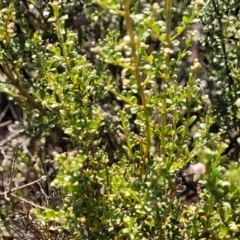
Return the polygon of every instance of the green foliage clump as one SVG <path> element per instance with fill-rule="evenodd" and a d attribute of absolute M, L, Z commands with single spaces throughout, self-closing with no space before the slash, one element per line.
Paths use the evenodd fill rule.
<path fill-rule="evenodd" d="M 238 21 L 239 15 L 233 17 L 231 11 L 237 4 L 228 5 L 213 1 L 206 3 L 202 1 L 193 1 L 187 5 L 185 0 L 180 3 L 171 0 L 158 3 L 150 1 L 118 1 L 96 0 L 88 4 L 82 3 L 60 1 L 33 3 L 35 12 L 33 16 L 27 3 L 14 1 L 10 4 L 1 3 L 0 24 L 1 41 L 0 62 L 1 68 L 11 89 L 1 88 L 20 102 L 28 117 L 26 121 L 26 132 L 38 135 L 45 134 L 54 128 L 60 130 L 67 140 L 66 150 L 61 153 L 53 152 L 51 162 L 58 163 L 58 171 L 54 179 L 46 178 L 51 187 L 58 190 L 59 204 L 32 208 L 30 212 L 43 239 L 56 239 L 61 232 L 68 239 L 239 239 L 239 191 L 238 182 L 239 168 L 236 162 L 227 163 L 222 155 L 227 147 L 222 141 L 223 132 L 230 129 L 223 126 L 227 124 L 234 126 L 238 123 L 237 110 L 239 67 L 239 38 L 235 39 L 233 50 L 226 50 L 228 41 L 239 27 Z M 200 184 L 188 179 L 195 176 L 182 176 L 181 180 L 197 197 L 197 202 L 187 196 L 185 200 L 176 196 L 176 178 L 180 170 L 192 163 L 200 161 L 206 165 L 207 172 Z M 205 40 L 212 50 L 207 54 L 210 62 L 208 70 L 204 68 L 201 58 L 197 57 L 191 62 L 189 57 L 199 43 L 197 33 L 192 30 L 201 21 L 210 33 Z M 201 86 L 205 72 L 208 71 L 208 79 L 213 84 L 207 96 Z M 81 11 L 79 27 L 78 31 L 70 27 L 77 10 Z M 229 25 L 222 29 L 224 16 Z M 212 129 L 215 123 L 219 127 L 216 133 Z M 223 106 L 219 105 L 216 99 L 225 101 Z M 219 29 L 212 27 L 216 19 Z M 217 88 L 220 88 L 218 82 L 222 83 L 220 95 Z M 181 13 L 179 8 L 189 6 Z M 226 19 L 227 14 L 232 16 L 231 20 Z M 96 30 L 95 35 L 89 32 Z"/>

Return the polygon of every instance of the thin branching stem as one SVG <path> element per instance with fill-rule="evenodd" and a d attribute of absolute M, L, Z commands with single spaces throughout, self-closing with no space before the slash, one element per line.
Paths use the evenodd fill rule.
<path fill-rule="evenodd" d="M 61 29 L 62 30 L 60 25 L 63 24 L 60 21 L 60 19 L 57 19 L 55 27 L 58 37 L 59 41 L 62 51 L 63 58 L 66 64 L 67 72 L 71 80 L 74 85 L 76 84 L 76 82 L 73 77 L 72 72 L 72 70 L 70 64 L 70 60 L 68 55 L 68 51 L 66 47 L 66 43 L 65 45 L 63 34 L 61 33 Z"/>
<path fill-rule="evenodd" d="M 170 78 L 170 55 L 171 39 L 171 35 L 170 37 L 171 31 L 171 16 L 172 0 L 167 0 L 166 3 L 166 37 L 164 53 L 165 53 L 165 63 L 166 67 L 164 72 L 164 76 L 163 81 L 164 79 L 163 90 L 163 97 L 162 108 L 161 127 L 161 153 L 163 157 L 165 153 L 165 140 L 166 134 L 165 130 L 167 122 L 167 89 Z"/>
<path fill-rule="evenodd" d="M 17 191 L 17 190 L 28 187 L 35 184 L 36 183 L 37 183 L 43 180 L 45 178 L 44 176 L 36 180 L 31 182 L 18 187 L 16 187 L 10 190 L 2 192 L 0 192 L 0 195 L 5 195 L 11 192 Z"/>
<path fill-rule="evenodd" d="M 10 196 L 21 201 L 30 205 L 34 207 L 42 210 L 46 210 L 47 208 L 44 207 L 36 204 L 28 200 L 16 195 L 12 193 L 9 193 Z"/>
<path fill-rule="evenodd" d="M 120 16 L 124 17 L 122 16 L 124 16 L 124 12 L 116 8 L 113 9 L 111 5 L 110 7 L 110 5 L 106 3 L 102 3 L 102 1 L 97 0 L 93 1 L 104 9 L 113 11 Z"/>
<path fill-rule="evenodd" d="M 227 52 L 225 44 L 225 40 L 223 34 L 222 35 L 223 27 L 222 16 L 219 10 L 219 4 L 214 0 L 212 0 L 212 4 L 215 12 L 216 13 L 216 17 L 220 28 L 222 30 L 220 31 L 221 37 L 220 35 L 221 46 L 223 54 L 227 74 L 229 74 L 231 72 L 228 65 L 228 59 Z M 229 82 L 230 88 L 233 83 L 231 76 L 230 78 L 229 76 Z"/>
<path fill-rule="evenodd" d="M 40 112 L 43 116 L 47 116 L 48 114 L 46 110 L 42 107 L 41 103 L 36 102 L 36 101 L 25 88 L 18 83 L 17 79 L 15 79 L 15 78 L 7 63 L 3 64 L 0 64 L 1 65 L 1 69 L 4 74 L 8 79 L 11 83 L 11 84 L 17 88 L 23 97 L 25 97 L 30 104 Z"/>
<path fill-rule="evenodd" d="M 130 42 L 132 49 L 132 55 L 134 62 L 134 68 L 135 66 L 134 72 L 135 78 L 137 82 L 138 88 L 138 93 L 141 98 L 144 113 L 146 128 L 146 149 L 144 154 L 144 158 L 148 157 L 148 156 L 150 149 L 151 138 L 150 129 L 150 122 L 147 105 L 147 98 L 144 89 L 143 80 L 140 72 L 140 68 L 139 64 L 140 60 L 138 45 L 138 41 L 135 37 L 132 21 L 130 14 L 130 2 L 129 0 L 125 0 L 123 1 L 125 10 L 124 19 L 125 17 L 127 31 L 130 38 Z"/>

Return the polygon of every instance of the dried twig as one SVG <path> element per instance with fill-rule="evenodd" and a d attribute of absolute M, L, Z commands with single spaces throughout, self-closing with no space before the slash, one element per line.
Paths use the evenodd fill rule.
<path fill-rule="evenodd" d="M 10 190 L 12 191 L 10 192 L 16 191 L 23 188 L 30 186 L 44 179 L 45 177 L 46 176 L 42 176 L 41 178 L 27 184 L 21 185 L 23 186 L 16 187 Z M 0 195 L 4 195 L 9 193 L 10 191 L 3 191 L 5 192 L 0 192 Z"/>
<path fill-rule="evenodd" d="M 9 121 L 6 121 L 2 123 L 0 123 L 0 128 L 11 124 L 12 122 L 12 120 L 7 120 Z"/>
<path fill-rule="evenodd" d="M 46 208 L 42 206 L 40 206 L 23 198 L 16 195 L 12 193 L 9 193 L 9 195 L 19 200 L 21 200 L 21 201 L 26 203 L 37 208 L 44 210 L 46 210 Z"/>
<path fill-rule="evenodd" d="M 13 178 L 16 172 L 15 168 L 16 164 L 16 161 L 19 147 L 19 145 L 14 153 L 13 161 L 12 162 L 11 167 L 11 171 L 10 175 L 9 184 L 7 190 L 8 188 L 8 192 L 11 192 L 11 186 Z"/>
<path fill-rule="evenodd" d="M 5 107 L 3 111 L 1 112 L 0 117 L 0 122 L 1 122 L 6 113 L 10 106 L 10 103 L 8 103 Z"/>

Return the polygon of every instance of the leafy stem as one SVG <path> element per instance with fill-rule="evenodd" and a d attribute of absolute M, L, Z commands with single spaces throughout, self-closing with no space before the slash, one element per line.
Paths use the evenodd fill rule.
<path fill-rule="evenodd" d="M 170 54 L 171 40 L 170 36 L 171 32 L 171 16 L 172 0 L 167 0 L 169 1 L 166 1 L 166 27 L 166 43 L 164 51 L 165 58 L 165 62 L 166 68 L 165 66 L 164 76 L 163 81 L 164 79 L 163 92 L 162 112 L 161 125 L 161 153 L 163 157 L 165 153 L 165 138 L 166 132 L 165 132 L 167 120 L 167 93 L 168 83 L 170 79 Z"/>
<path fill-rule="evenodd" d="M 124 0 L 123 2 L 125 10 L 124 19 L 125 17 L 127 31 L 130 38 L 130 42 L 132 49 L 132 55 L 134 63 L 135 68 L 134 71 L 135 78 L 137 82 L 138 89 L 138 93 L 141 98 L 146 126 L 146 149 L 144 154 L 144 158 L 148 157 L 148 156 L 150 149 L 151 138 L 150 127 L 150 122 L 147 104 L 147 98 L 144 89 L 143 80 L 141 76 L 139 62 L 140 62 L 138 46 L 138 41 L 135 37 L 133 26 L 130 14 L 130 1 L 128 0 Z"/>
<path fill-rule="evenodd" d="M 56 26 L 56 31 L 59 41 L 60 45 L 62 50 L 63 58 L 66 64 L 67 72 L 73 84 L 75 85 L 76 83 L 74 80 L 73 75 L 72 77 L 72 72 L 69 59 L 68 52 L 66 46 L 65 42 L 64 44 L 64 39 L 62 34 L 61 31 L 62 29 L 61 24 L 62 24 L 60 19 L 57 19 L 56 21 L 55 28 Z"/>
<path fill-rule="evenodd" d="M 15 78 L 7 63 L 3 64 L 4 63 L 0 63 L 1 69 L 5 76 L 6 76 L 13 86 L 17 88 L 22 95 L 22 96 L 26 98 L 29 103 L 40 112 L 43 116 L 47 116 L 48 115 L 47 111 L 43 108 L 41 104 L 37 102 L 36 101 L 25 88 L 21 86 Z"/>

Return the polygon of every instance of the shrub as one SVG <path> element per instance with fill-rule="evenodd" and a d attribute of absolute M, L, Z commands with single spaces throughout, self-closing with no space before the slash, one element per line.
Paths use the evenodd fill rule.
<path fill-rule="evenodd" d="M 225 159 L 222 155 L 227 147 L 222 141 L 225 123 L 235 126 L 238 122 L 237 115 L 237 89 L 235 82 L 239 77 L 237 57 L 238 44 L 228 58 L 224 47 L 227 37 L 211 32 L 205 42 L 222 46 L 220 54 L 216 53 L 213 45 L 208 57 L 210 64 L 208 80 L 213 82 L 213 89 L 206 95 L 202 85 L 206 71 L 202 58 L 198 56 L 192 62 L 189 57 L 196 46 L 202 46 L 196 32 L 192 30 L 201 19 L 209 31 L 213 19 L 219 19 L 218 14 L 227 10 L 219 2 L 210 2 L 205 4 L 201 1 L 194 1 L 186 7 L 186 2 L 164 1 L 156 3 L 123 0 L 119 1 L 97 0 L 87 4 L 61 1 L 45 2 L 30 4 L 26 1 L 21 2 L 1 3 L 1 69 L 11 90 L 2 89 L 18 101 L 27 116 L 23 120 L 27 135 L 41 137 L 48 135 L 53 129 L 66 140 L 60 152 L 53 142 L 53 150 L 49 151 L 49 146 L 41 146 L 48 153 L 43 155 L 40 150 L 35 158 L 35 170 L 40 178 L 37 182 L 44 181 L 47 187 L 41 190 L 46 199 L 40 205 L 36 196 L 27 201 L 28 194 L 22 190 L 37 183 L 33 181 L 12 190 L 20 190 L 21 196 L 17 196 L 5 187 L 2 194 L 13 196 L 28 206 L 27 210 L 23 208 L 14 211 L 25 211 L 26 215 L 32 217 L 30 238 L 35 239 L 221 239 L 238 239 L 239 188 L 237 182 L 239 171 L 237 163 L 225 164 Z M 215 80 L 221 74 L 230 74 L 228 85 L 216 97 L 227 100 L 222 107 L 215 100 Z M 29 157 L 20 151 L 13 162 L 19 165 L 26 163 L 23 168 L 30 168 Z M 234 32 L 233 27 L 238 28 L 237 16 L 232 19 L 225 32 Z M 207 171 L 202 181 L 198 182 L 196 174 L 205 172 L 197 166 L 206 166 Z M 50 203 L 47 188 L 59 198 Z M 227 69 L 220 68 L 222 56 Z M 46 170 L 47 166 L 54 169 L 53 176 Z M 217 133 L 212 130 L 213 123 L 219 127 Z M 227 107 L 229 115 L 219 115 Z M 5 197 L 5 201 L 13 204 L 12 200 Z M 204 164 L 190 165 L 195 162 L 201 162 Z M 81 15 L 74 16 L 77 11 L 81 11 Z M 15 172 L 10 174 L 10 183 Z M 180 190 L 176 186 L 180 179 Z M 186 198 L 176 198 L 177 194 Z M 234 91 L 234 98 L 229 98 Z M 14 226 L 13 220 L 9 225 Z M 76 26 L 80 27 L 76 33 Z M 185 8 L 181 14 L 181 8 Z"/>

